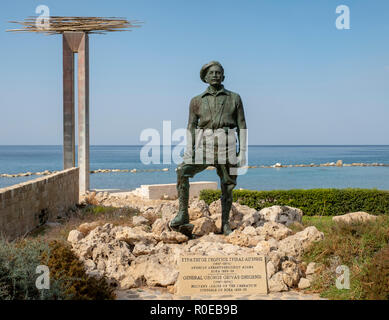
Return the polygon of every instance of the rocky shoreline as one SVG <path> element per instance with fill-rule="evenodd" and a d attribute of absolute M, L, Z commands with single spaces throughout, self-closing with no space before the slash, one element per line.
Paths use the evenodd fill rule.
<path fill-rule="evenodd" d="M 243 168 L 251 169 L 260 168 L 280 168 L 303 167 L 389 167 L 389 164 L 383 163 L 353 163 L 349 164 L 345 163 L 341 160 L 336 161 L 338 162 L 329 162 L 321 164 L 316 164 L 312 163 L 308 164 L 285 164 L 277 163 L 273 165 L 266 166 L 264 165 L 260 165 L 244 166 Z M 137 169 L 99 169 L 90 171 L 91 174 L 100 173 L 108 173 L 123 172 L 130 173 L 153 172 L 167 172 L 171 169 L 167 168 L 159 169 Z M 41 172 L 31 172 L 11 174 L 4 173 L 0 175 L 0 177 L 8 178 L 23 177 L 35 175 L 39 176 L 46 175 L 55 174 L 61 171 L 54 171 L 46 170 Z M 214 170 L 216 167 L 210 166 L 205 170 Z"/>

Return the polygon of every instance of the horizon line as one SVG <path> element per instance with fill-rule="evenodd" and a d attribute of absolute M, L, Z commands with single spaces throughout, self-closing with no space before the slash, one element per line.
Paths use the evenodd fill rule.
<path fill-rule="evenodd" d="M 389 144 L 250 144 L 247 146 L 274 147 L 291 147 L 296 146 L 294 147 L 307 146 L 305 147 L 313 146 L 311 147 L 324 146 L 322 147 L 329 146 L 339 147 L 342 146 L 389 146 Z M 0 147 L 9 146 L 21 146 L 19 147 L 26 146 L 64 146 L 61 144 L 0 144 Z M 147 144 L 94 144 L 90 144 L 90 147 L 95 146 L 120 146 L 141 147 Z M 179 144 L 173 144 L 169 145 L 147 145 L 152 147 L 159 146 L 176 146 Z M 78 147 L 78 144 L 74 145 Z"/>

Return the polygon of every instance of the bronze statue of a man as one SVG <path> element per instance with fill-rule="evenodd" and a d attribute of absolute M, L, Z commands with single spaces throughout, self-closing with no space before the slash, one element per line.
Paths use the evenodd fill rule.
<path fill-rule="evenodd" d="M 242 143 L 242 132 L 246 132 L 246 124 L 242 101 L 238 94 L 225 89 L 222 83 L 224 79 L 224 69 L 218 61 L 212 61 L 202 67 L 200 74 L 201 80 L 209 85 L 205 92 L 193 98 L 190 103 L 187 131 L 188 135 L 186 152 L 184 156 L 184 162 L 177 167 L 177 187 L 179 202 L 179 212 L 170 223 L 170 227 L 174 230 L 191 235 L 193 225 L 189 224 L 188 204 L 189 200 L 189 178 L 204 170 L 210 165 L 216 167 L 217 173 L 220 178 L 221 187 L 222 225 L 221 232 L 227 235 L 232 232 L 229 223 L 229 215 L 232 204 L 232 191 L 236 185 L 237 177 L 237 168 L 245 163 L 242 157 L 245 147 Z M 235 131 L 239 145 L 237 150 Z M 207 141 L 212 142 L 205 145 Z"/>

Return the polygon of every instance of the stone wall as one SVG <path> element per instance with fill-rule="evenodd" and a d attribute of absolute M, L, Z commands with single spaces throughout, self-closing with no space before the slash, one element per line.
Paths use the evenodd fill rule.
<path fill-rule="evenodd" d="M 48 220 L 51 221 L 79 202 L 79 168 L 71 168 L 51 175 L 32 180 L 5 188 L 0 189 L 0 233 L 10 239 L 22 236 L 36 227 Z"/>

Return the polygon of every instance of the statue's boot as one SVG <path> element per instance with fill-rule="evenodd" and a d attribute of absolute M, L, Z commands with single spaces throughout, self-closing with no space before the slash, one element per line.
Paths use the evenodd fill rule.
<path fill-rule="evenodd" d="M 230 227 L 229 220 L 229 211 L 222 210 L 222 233 L 225 235 L 229 235 L 232 231 Z"/>
<path fill-rule="evenodd" d="M 189 179 L 186 177 L 181 177 L 178 183 L 177 187 L 179 202 L 179 211 L 175 217 L 175 218 L 171 220 L 170 224 L 170 228 L 175 231 L 180 232 L 186 235 L 190 238 L 192 237 L 192 232 L 194 225 L 189 223 L 188 205 L 189 199 Z"/>
<path fill-rule="evenodd" d="M 221 230 L 224 235 L 229 235 L 232 231 L 230 227 L 229 220 L 230 212 L 232 205 L 232 190 L 233 186 L 231 186 L 227 185 L 227 186 L 222 187 L 222 196 L 221 200 L 222 212 L 222 226 Z"/>

